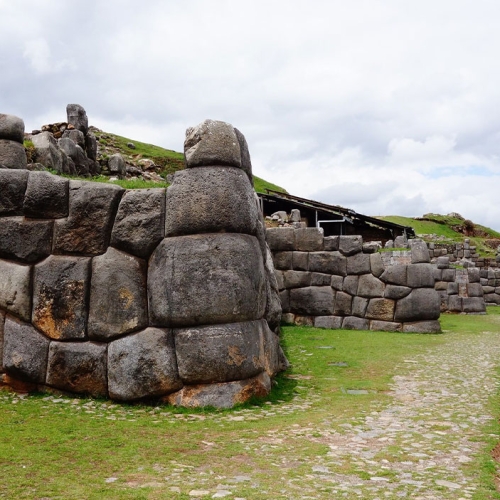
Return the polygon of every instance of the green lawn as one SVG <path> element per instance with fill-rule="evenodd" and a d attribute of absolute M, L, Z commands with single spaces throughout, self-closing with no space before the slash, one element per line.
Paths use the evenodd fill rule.
<path fill-rule="evenodd" d="M 289 372 L 278 377 L 272 395 L 265 400 L 228 411 L 206 410 L 178 410 L 162 405 L 125 405 L 99 400 L 42 394 L 21 397 L 5 392 L 0 394 L 0 498 L 17 499 L 188 499 L 190 490 L 206 491 L 200 498 L 211 498 L 217 487 L 226 486 L 237 492 L 227 498 L 261 499 L 266 498 L 308 498 L 300 489 L 307 487 L 314 491 L 316 478 L 311 478 L 311 463 L 324 460 L 329 450 L 325 440 L 333 429 L 343 435 L 349 432 L 344 426 L 360 424 L 368 415 L 388 407 L 394 399 L 387 393 L 389 385 L 405 360 L 414 356 L 431 354 L 437 349 L 459 340 L 466 341 L 486 331 L 500 331 L 500 308 L 491 308 L 486 316 L 443 316 L 441 322 L 445 333 L 440 335 L 424 335 L 381 332 L 324 330 L 307 327 L 283 327 L 283 343 L 292 366 Z M 481 453 L 470 467 L 481 472 L 473 499 L 500 499 L 493 489 L 494 465 L 489 454 L 499 435 L 498 422 L 490 423 L 481 430 Z M 366 479 L 367 472 L 347 463 L 338 463 L 338 472 Z M 318 498 L 335 498 L 330 486 L 317 486 Z M 499 405 L 495 397 L 488 407 L 500 417 Z"/>

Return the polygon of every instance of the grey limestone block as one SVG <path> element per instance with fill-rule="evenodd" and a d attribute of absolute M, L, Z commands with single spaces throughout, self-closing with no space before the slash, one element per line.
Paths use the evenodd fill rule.
<path fill-rule="evenodd" d="M 23 208 L 24 198 L 28 180 L 28 171 L 26 170 L 0 169 L 0 216 L 4 216 L 23 215 Z"/>
<path fill-rule="evenodd" d="M 0 308 L 28 322 L 31 320 L 31 267 L 2 260 L 0 260 Z"/>
<path fill-rule="evenodd" d="M 353 316 L 360 317 L 364 318 L 365 316 L 369 300 L 369 299 L 357 296 L 353 297 L 352 305 L 352 309 L 351 313 Z"/>
<path fill-rule="evenodd" d="M 324 237 L 323 243 L 325 252 L 326 251 L 338 251 L 339 249 L 339 236 L 326 236 L 328 237 Z"/>
<path fill-rule="evenodd" d="M 279 294 L 280 298 L 281 308 L 282 306 L 283 318 L 286 313 L 290 313 L 291 309 L 290 308 L 290 291 L 288 290 L 281 290 Z"/>
<path fill-rule="evenodd" d="M 344 278 L 342 276 L 336 275 L 332 275 L 330 284 L 333 289 L 337 291 L 342 291 L 343 289 L 343 282 Z M 315 273 L 311 274 L 314 275 Z"/>
<path fill-rule="evenodd" d="M 2 165 L 8 169 L 27 169 L 27 159 L 25 150 L 23 145 L 16 141 L 9 140 L 5 139 L 0 139 L 0 165 Z"/>
<path fill-rule="evenodd" d="M 293 252 L 289 251 L 280 251 L 273 253 L 273 262 L 275 268 L 283 271 L 290 270 L 293 268 L 292 264 Z"/>
<path fill-rule="evenodd" d="M 469 268 L 467 271 L 469 284 L 470 283 L 479 283 L 480 281 L 480 276 L 479 269 L 477 268 Z"/>
<path fill-rule="evenodd" d="M 470 314 L 478 314 L 486 312 L 486 305 L 483 296 L 478 297 L 464 297 L 462 303 L 464 312 Z"/>
<path fill-rule="evenodd" d="M 294 270 L 297 270 L 308 271 L 308 261 L 309 253 L 307 252 L 303 252 L 296 251 L 292 252 L 292 266 Z"/>
<path fill-rule="evenodd" d="M 81 131 L 77 129 L 67 129 L 62 133 L 62 138 L 67 139 L 65 138 L 72 140 L 75 144 L 79 145 L 82 149 L 86 150 L 86 138 L 85 134 Z"/>
<path fill-rule="evenodd" d="M 111 245 L 126 252 L 142 258 L 147 259 L 165 235 L 165 189 L 157 188 L 154 189 L 127 190 L 121 199 L 115 219 L 111 235 Z"/>
<path fill-rule="evenodd" d="M 450 295 L 448 298 L 448 311 L 453 312 L 463 312 L 463 298 L 458 296 L 459 295 Z"/>
<path fill-rule="evenodd" d="M 362 318 L 351 316 L 346 316 L 343 320 L 342 325 L 342 329 L 353 330 L 370 330 L 370 324 L 369 320 Z"/>
<path fill-rule="evenodd" d="M 16 116 L 7 114 L 0 114 L 0 139 L 5 139 L 17 142 L 23 145 L 25 127 L 24 122 L 22 119 Z"/>
<path fill-rule="evenodd" d="M 80 130 L 83 134 L 87 134 L 88 130 L 88 118 L 85 109 L 81 105 L 77 104 L 68 104 L 66 108 L 67 116 L 67 122 L 72 125 L 75 129 Z"/>
<path fill-rule="evenodd" d="M 278 290 L 280 291 L 284 289 L 285 288 L 284 281 L 284 271 L 279 270 L 275 270 L 275 277 L 277 282 Z"/>
<path fill-rule="evenodd" d="M 124 190 L 116 185 L 82 181 L 71 181 L 69 187 L 69 218 L 56 221 L 54 231 L 54 254 L 70 254 L 77 253 L 85 255 L 96 255 L 104 253 L 108 246 L 115 215 L 118 207 L 119 202 Z"/>
<path fill-rule="evenodd" d="M 314 327 L 318 328 L 335 329 L 340 329 L 342 325 L 343 318 L 340 316 L 336 316 L 330 315 L 328 316 L 316 316 L 314 319 Z"/>
<path fill-rule="evenodd" d="M 121 154 L 115 153 L 108 158 L 108 168 L 111 174 L 115 175 L 122 178 L 126 175 L 126 165 L 124 160 Z"/>
<path fill-rule="evenodd" d="M 347 293 L 354 296 L 357 295 L 358 286 L 359 280 L 359 276 L 355 275 L 349 275 L 344 278 L 344 280 L 342 290 Z"/>
<path fill-rule="evenodd" d="M 434 286 L 435 290 L 440 291 L 444 291 L 448 290 L 448 285 L 449 283 L 445 281 L 436 281 Z"/>
<path fill-rule="evenodd" d="M 443 281 L 452 282 L 454 282 L 456 277 L 456 270 L 454 269 L 443 269 L 442 278 Z"/>
<path fill-rule="evenodd" d="M 144 328 L 148 325 L 146 283 L 147 265 L 145 261 L 110 247 L 105 254 L 92 259 L 92 275 L 90 291 L 88 326 L 88 335 L 89 339 L 107 341 L 112 338 Z"/>
<path fill-rule="evenodd" d="M 409 287 L 400 286 L 396 285 L 392 285 L 388 284 L 390 285 L 386 285 L 385 290 L 383 296 L 388 299 L 398 300 L 406 296 L 413 290 Z"/>
<path fill-rule="evenodd" d="M 334 293 L 331 287 L 327 286 L 320 287 L 314 287 L 298 288 L 290 290 L 290 309 L 293 313 L 297 314 L 315 316 L 321 316 L 332 315 L 334 312 Z"/>
<path fill-rule="evenodd" d="M 345 292 L 340 291 L 335 293 L 335 301 L 333 314 L 337 316 L 350 316 L 352 313 L 352 305 L 353 297 Z"/>
<path fill-rule="evenodd" d="M 363 253 L 357 253 L 357 254 L 347 257 L 347 275 L 357 275 L 370 273 L 371 269 L 370 262 L 370 255 Z"/>
<path fill-rule="evenodd" d="M 107 397 L 107 344 L 92 342 L 65 342 L 51 341 L 48 358 L 46 384 L 64 391 L 90 395 L 94 397 Z"/>
<path fill-rule="evenodd" d="M 70 173 L 70 170 L 68 166 L 68 157 L 58 146 L 56 141 L 50 132 L 44 132 L 32 136 L 32 141 L 35 147 L 38 162 L 42 164 L 47 168 L 52 168 L 59 173 Z"/>
<path fill-rule="evenodd" d="M 425 263 L 421 263 L 417 264 L 412 264 L 407 266 L 407 283 L 409 287 L 416 288 L 434 287 L 435 282 L 433 270 L 434 268 L 431 264 Z"/>
<path fill-rule="evenodd" d="M 230 166 L 241 168 L 242 164 L 242 158 L 240 142 L 233 126 L 225 122 L 212 120 L 206 120 L 196 126 L 186 130 L 186 138 L 184 144 L 184 151 L 187 168 L 210 166 L 215 165 Z"/>
<path fill-rule="evenodd" d="M 88 159 L 83 148 L 68 137 L 59 139 L 58 144 L 61 151 L 66 154 L 67 157 L 72 160 L 75 169 L 78 175 L 83 176 L 88 176 L 91 172 L 91 168 L 94 162 Z M 123 160 L 122 161 L 120 173 L 119 174 L 123 177 L 125 168 L 125 164 Z M 122 156 L 118 154 L 110 156 L 109 163 L 111 163 L 114 156 Z M 110 172 L 117 173 L 113 170 L 110 168 Z"/>
<path fill-rule="evenodd" d="M 321 251 L 319 252 L 309 252 L 309 271 L 342 276 L 347 276 L 347 258 L 337 251 Z"/>
<path fill-rule="evenodd" d="M 295 288 L 307 287 L 311 285 L 311 273 L 304 271 L 299 271 L 289 270 L 289 271 L 283 271 L 284 287 L 288 289 Z"/>
<path fill-rule="evenodd" d="M 243 403 L 253 397 L 263 397 L 270 393 L 271 389 L 271 381 L 269 376 L 265 371 L 258 375 L 249 379 L 222 383 L 185 386 L 179 391 L 165 397 L 165 399 L 169 404 L 186 407 L 195 407 L 212 406 L 216 408 L 230 408 L 239 403 Z"/>
<path fill-rule="evenodd" d="M 440 315 L 440 299 L 437 291 L 430 289 L 418 288 L 413 290 L 409 295 L 397 301 L 394 318 L 395 321 L 402 322 L 407 322 L 433 320 L 437 320 Z"/>
<path fill-rule="evenodd" d="M 203 233 L 213 233 L 221 231 L 256 235 L 260 215 L 254 197 L 254 190 L 245 173 L 240 168 L 211 166 L 200 169 L 189 169 L 178 172 L 175 176 L 173 184 L 168 188 L 166 196 L 166 211 L 165 234 L 169 236 L 174 236 Z"/>
<path fill-rule="evenodd" d="M 174 330 L 175 340 L 175 346 L 179 375 L 185 385 L 199 384 L 225 382 L 244 379 L 255 376 L 264 370 L 262 327 L 260 321 L 251 321 L 238 323 L 197 326 Z"/>
<path fill-rule="evenodd" d="M 434 267 L 433 270 L 433 275 L 435 282 L 442 281 L 443 271 L 443 270 L 436 267 Z"/>
<path fill-rule="evenodd" d="M 384 271 L 380 277 L 382 281 L 388 284 L 392 284 L 402 286 L 407 286 L 407 265 L 394 265 L 389 267 Z"/>
<path fill-rule="evenodd" d="M 381 254 L 377 252 L 377 253 L 370 254 L 370 269 L 372 274 L 377 277 L 377 278 L 381 276 L 385 269 L 382 259 L 382 258 Z"/>
<path fill-rule="evenodd" d="M 394 300 L 383 298 L 372 298 L 369 302 L 366 312 L 366 318 L 368 319 L 385 321 L 392 322 L 394 318 L 395 302 Z"/>
<path fill-rule="evenodd" d="M 314 227 L 309 227 L 305 228 L 300 228 L 295 230 L 295 250 L 299 251 L 310 252 L 315 252 L 323 250 L 323 241 L 324 237 L 322 229 Z"/>
<path fill-rule="evenodd" d="M 52 255 L 34 267 L 33 292 L 33 310 L 32 321 L 34 325 L 49 338 L 57 340 L 84 339 L 86 335 L 86 329 L 88 310 L 87 301 L 90 277 L 90 258 L 78 257 L 54 256 Z"/>
<path fill-rule="evenodd" d="M 378 297 L 382 297 L 384 294 L 386 286 L 384 282 L 379 279 L 371 274 L 364 274 L 359 277 L 357 293 L 360 296 L 368 298 Z"/>
<path fill-rule="evenodd" d="M 266 231 L 266 239 L 269 246 L 272 252 L 290 251 L 294 250 L 295 246 L 295 229 L 290 227 L 282 228 L 277 227 L 273 228 L 268 228 Z M 291 262 L 290 267 L 291 269 Z"/>
<path fill-rule="evenodd" d="M 84 146 L 83 146 L 89 159 L 95 161 L 97 160 L 97 141 L 95 136 L 92 132 L 88 132 L 88 133 L 85 137 L 85 142 Z"/>
<path fill-rule="evenodd" d="M 494 293 L 485 293 L 484 298 L 485 302 L 489 304 L 495 304 L 500 305 L 500 294 Z"/>
<path fill-rule="evenodd" d="M 363 240 L 361 236 L 358 235 L 354 236 L 339 236 L 339 250 L 343 255 L 348 256 L 358 253 L 362 252 Z"/>
<path fill-rule="evenodd" d="M 171 330 L 150 327 L 137 333 L 131 334 L 111 342 L 108 347 L 108 388 L 110 398 L 123 401 L 128 401 L 161 396 L 178 390 L 183 386 L 178 373 L 173 333 Z"/>
<path fill-rule="evenodd" d="M 9 315 L 5 318 L 4 333 L 3 363 L 5 371 L 10 375 L 16 378 L 27 381 L 37 383 L 44 383 L 46 374 L 49 345 L 49 340 L 37 331 L 31 324 L 22 322 Z"/>
<path fill-rule="evenodd" d="M 22 217 L 5 217 L 1 219 L 0 230 L 0 257 L 15 260 L 19 260 L 25 262 L 34 262 L 42 259 L 50 255 L 52 248 L 52 243 L 53 221 L 42 220 L 29 220 Z"/>
<path fill-rule="evenodd" d="M 153 253 L 149 262 L 148 283 L 149 311 L 151 324 L 158 326 L 189 326 L 198 324 L 230 323 L 261 319 L 265 312 L 266 300 L 265 271 L 258 239 L 249 235 L 226 233 L 215 234 L 195 235 L 168 238 L 164 239 Z"/>
<path fill-rule="evenodd" d="M 475 282 L 469 282 L 467 285 L 467 293 L 469 297 L 483 297 L 483 288 L 479 283 Z"/>
<path fill-rule="evenodd" d="M 270 377 L 274 377 L 278 373 L 289 368 L 290 365 L 284 354 L 279 342 L 279 336 L 269 328 L 265 321 L 260 321 L 260 326 L 262 334 L 262 340 L 263 344 L 262 351 L 264 368 L 266 372 Z"/>
<path fill-rule="evenodd" d="M 402 323 L 388 321 L 372 320 L 370 323 L 370 330 L 377 331 L 383 331 L 398 332 L 402 331 Z"/>
<path fill-rule="evenodd" d="M 457 282 L 448 282 L 447 291 L 448 295 L 457 295 L 459 292 L 459 286 Z"/>
<path fill-rule="evenodd" d="M 411 256 L 411 264 L 424 263 L 430 263 L 430 258 L 429 251 L 426 243 L 419 239 L 410 240 Z"/>
<path fill-rule="evenodd" d="M 332 276 L 328 274 L 314 272 L 309 274 L 311 275 L 311 280 L 310 285 L 313 286 L 331 286 Z"/>
<path fill-rule="evenodd" d="M 441 328 L 440 324 L 438 320 L 434 320 L 430 321 L 420 321 L 405 323 L 403 325 L 403 332 L 408 333 L 441 333 Z"/>
<path fill-rule="evenodd" d="M 67 217 L 69 213 L 69 180 L 46 172 L 33 171 L 35 172 L 30 172 L 24 202 L 24 213 L 27 217 L 36 218 L 60 218 Z"/>

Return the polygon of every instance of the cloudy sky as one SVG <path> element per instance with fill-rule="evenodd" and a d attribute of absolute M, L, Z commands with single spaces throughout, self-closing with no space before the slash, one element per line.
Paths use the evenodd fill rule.
<path fill-rule="evenodd" d="M 185 129 L 208 118 L 228 121 L 245 133 L 249 145 L 255 174 L 280 185 L 293 194 L 344 206 L 368 215 L 397 215 L 418 216 L 428 212 L 443 213 L 455 212 L 500 231 L 500 2 L 496 0 L 275 0 L 72 0 L 0 0 L 0 112 L 22 116 L 28 131 L 47 123 L 66 120 L 65 105 L 72 102 L 85 106 L 91 125 L 131 138 L 182 151 Z"/>

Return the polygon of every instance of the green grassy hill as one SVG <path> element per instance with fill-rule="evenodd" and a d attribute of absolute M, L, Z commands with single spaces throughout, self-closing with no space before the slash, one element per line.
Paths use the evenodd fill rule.
<path fill-rule="evenodd" d="M 445 215 L 435 214 L 425 214 L 424 216 L 415 218 L 398 216 L 378 216 L 379 219 L 412 227 L 417 235 L 427 241 L 435 241 L 445 243 L 450 243 L 462 241 L 466 237 L 470 239 L 473 244 L 475 244 L 480 254 L 486 256 L 491 256 L 495 255 L 495 251 L 500 243 L 500 233 L 489 228 L 475 223 L 462 217 L 457 213 Z"/>

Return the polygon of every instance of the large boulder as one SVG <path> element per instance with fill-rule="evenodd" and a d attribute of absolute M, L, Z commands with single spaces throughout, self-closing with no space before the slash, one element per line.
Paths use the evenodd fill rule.
<path fill-rule="evenodd" d="M 217 232 L 221 231 L 251 234 L 256 234 L 259 217 L 259 212 L 254 197 L 254 190 L 245 173 L 241 169 L 229 167 L 206 167 L 202 169 L 189 169 L 178 172 L 175 176 L 173 184 L 168 188 L 166 198 L 166 211 L 168 215 L 166 222 L 166 236 L 189 234 Z"/>
<path fill-rule="evenodd" d="M 35 147 L 36 153 L 37 161 L 45 166 L 45 167 L 54 169 L 58 173 L 71 173 L 68 164 L 67 155 L 61 151 L 56 140 L 50 132 L 46 131 L 32 136 L 32 141 Z"/>
<path fill-rule="evenodd" d="M 165 238 L 151 255 L 148 276 L 148 288 L 150 323 L 156 326 L 190 326 L 200 324 L 229 323 L 261 319 L 265 313 L 266 299 L 265 274 L 259 243 L 255 237 L 241 234 L 222 233 Z"/>
<path fill-rule="evenodd" d="M 207 120 L 194 127 L 187 129 L 184 150 L 187 168 L 196 167 L 217 165 L 230 166 L 241 168 L 242 164 L 240 142 L 232 125 L 221 121 Z"/>
<path fill-rule="evenodd" d="M 175 345 L 179 375 L 185 385 L 223 382 L 246 379 L 255 376 L 264 370 L 262 329 L 260 321 L 216 325 L 198 326 L 175 330 Z"/>
<path fill-rule="evenodd" d="M 23 145 L 25 127 L 24 122 L 22 119 L 16 116 L 7 114 L 0 114 L 0 139 L 4 139 L 17 142 Z"/>
<path fill-rule="evenodd" d="M 124 160 L 121 154 L 115 153 L 109 157 L 108 162 L 108 167 L 109 171 L 112 175 L 116 175 L 122 179 L 126 174 L 126 165 Z"/>
<path fill-rule="evenodd" d="M 37 172 L 35 171 L 30 173 L 24 200 L 24 215 L 31 218 L 60 218 L 67 217 L 69 212 L 69 180 L 46 172 Z"/>
<path fill-rule="evenodd" d="M 396 306 L 394 320 L 402 322 L 409 322 L 433 320 L 437 320 L 440 315 L 440 299 L 437 291 L 430 288 L 418 288 L 413 290 L 410 294 L 398 301 Z"/>
<path fill-rule="evenodd" d="M 117 248 L 142 258 L 149 258 L 152 252 L 164 237 L 165 229 L 165 189 L 157 188 L 156 189 L 128 190 L 122 197 L 114 223 L 111 238 L 111 245 Z"/>
<path fill-rule="evenodd" d="M 86 112 L 84 108 L 78 104 L 68 104 L 66 108 L 67 116 L 67 120 L 68 124 L 72 125 L 75 129 L 80 130 L 83 134 L 87 134 L 88 130 L 88 118 Z"/>
<path fill-rule="evenodd" d="M 90 395 L 96 397 L 107 397 L 107 345 L 93 342 L 63 342 L 51 341 L 50 346 L 47 367 L 47 385 L 52 386 L 65 391 Z"/>
<path fill-rule="evenodd" d="M 35 266 L 33 285 L 33 324 L 49 338 L 58 340 L 81 339 L 86 338 L 86 328 L 88 309 L 87 303 L 90 275 L 90 259 L 83 257 L 52 256 Z"/>
<path fill-rule="evenodd" d="M 0 139 L 0 165 L 6 168 L 11 169 L 27 169 L 27 159 L 25 150 L 23 145 L 16 141 L 9 140 L 5 139 Z"/>
<path fill-rule="evenodd" d="M 146 280 L 147 268 L 146 261 L 109 247 L 105 254 L 95 257 L 92 261 L 92 278 L 91 282 L 88 327 L 88 337 L 95 340 L 106 340 L 147 327 L 147 311 Z"/>
<path fill-rule="evenodd" d="M 3 216 L 23 215 L 23 208 L 24 198 L 28 180 L 28 171 L 24 170 L 0 169 L 0 216 L 5 217 Z"/>
<path fill-rule="evenodd" d="M 331 287 L 327 286 L 321 287 L 312 287 L 298 288 L 290 290 L 290 308 L 294 313 L 298 314 L 314 316 L 326 316 L 334 314 L 334 293 Z"/>
<path fill-rule="evenodd" d="M 343 276 L 346 276 L 347 272 L 347 258 L 337 251 L 319 251 L 317 252 L 310 252 L 308 266 L 310 271 Z"/>
<path fill-rule="evenodd" d="M 84 181 L 70 181 L 69 190 L 69 218 L 56 221 L 54 243 L 54 253 L 58 254 L 67 253 L 77 253 L 89 255 L 97 255 L 105 252 L 108 246 L 114 217 L 121 197 L 124 190 L 118 186 L 109 184 L 103 184 Z"/>
<path fill-rule="evenodd" d="M 5 371 L 10 375 L 20 379 L 38 383 L 45 383 L 49 344 L 49 340 L 41 334 L 30 324 L 22 322 L 8 315 L 5 320 L 4 334 L 3 362 Z"/>
<path fill-rule="evenodd" d="M 294 250 L 295 246 L 295 232 L 294 228 L 290 227 L 284 228 L 278 227 L 273 228 L 268 228 L 266 231 L 266 239 L 270 249 L 274 252 L 281 251 L 290 251 Z"/>
<path fill-rule="evenodd" d="M 108 386 L 109 394 L 112 399 L 128 401 L 164 395 L 176 391 L 183 386 L 178 374 L 173 333 L 169 330 L 154 328 L 147 329 L 111 342 L 108 348 Z"/>

